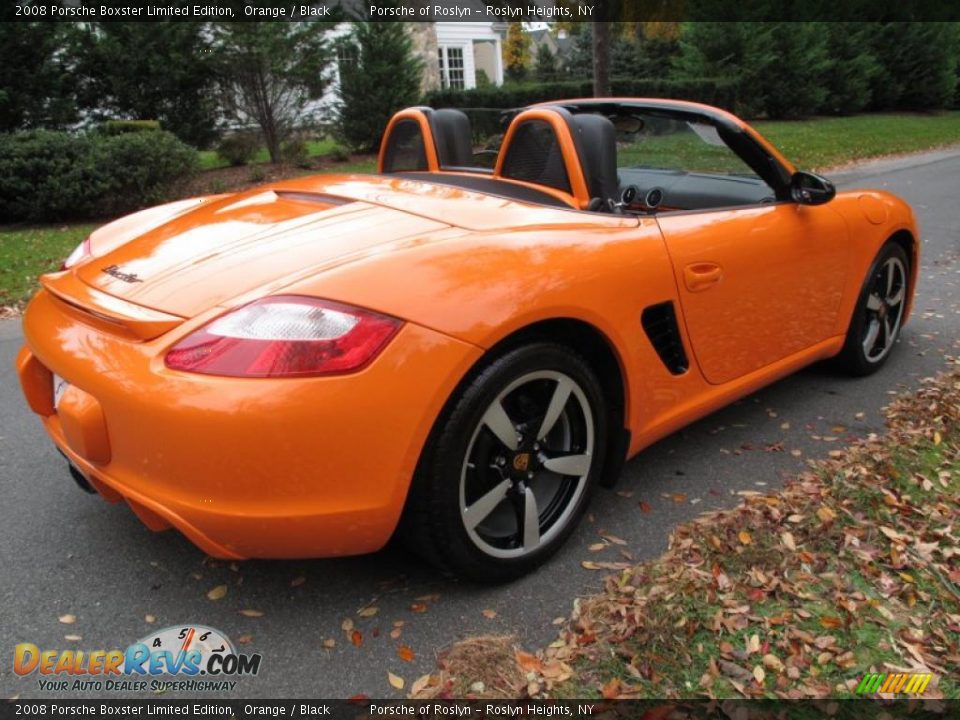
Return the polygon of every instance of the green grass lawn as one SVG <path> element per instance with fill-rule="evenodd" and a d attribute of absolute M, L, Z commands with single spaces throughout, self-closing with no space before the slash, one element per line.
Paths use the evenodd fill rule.
<path fill-rule="evenodd" d="M 906 114 L 879 114 L 837 118 L 824 118 L 802 121 L 767 121 L 755 123 L 755 128 L 800 169 L 823 169 L 877 156 L 912 152 L 960 142 L 960 111 L 928 115 Z M 743 172 L 748 170 L 734 154 L 724 146 L 716 146 L 705 143 L 691 130 L 685 128 L 664 135 L 640 134 L 634 143 L 619 145 L 617 163 L 621 166 L 649 166 L 715 172 Z"/>
<path fill-rule="evenodd" d="M 43 273 L 57 270 L 63 261 L 74 249 L 96 226 L 91 224 L 73 224 L 42 227 L 31 227 L 11 229 L 0 228 L 0 306 L 16 304 L 28 298 L 36 289 L 36 278 Z"/>
<path fill-rule="evenodd" d="M 313 157 L 331 154 L 341 148 L 333 138 L 325 138 L 320 140 L 310 140 L 306 143 L 309 157 Z M 199 153 L 201 170 L 209 170 L 228 167 L 228 163 L 219 156 L 215 150 L 204 150 Z M 269 162 L 269 156 L 266 147 L 261 147 L 252 159 L 251 164 L 264 163 Z"/>
<path fill-rule="evenodd" d="M 960 111 L 932 114 L 878 114 L 796 121 L 758 122 L 754 126 L 789 159 L 799 167 L 810 169 L 831 167 L 876 156 L 914 152 L 950 144 L 960 143 Z"/>

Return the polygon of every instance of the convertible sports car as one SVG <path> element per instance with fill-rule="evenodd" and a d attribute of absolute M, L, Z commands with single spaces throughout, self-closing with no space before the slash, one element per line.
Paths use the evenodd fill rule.
<path fill-rule="evenodd" d="M 538 105 L 515 112 L 497 150 L 474 154 L 469 116 L 456 110 L 406 109 L 392 119 L 383 138 L 377 175 L 323 175 L 281 182 L 236 194 L 185 200 L 136 213 L 97 230 L 68 258 L 61 272 L 46 275 L 24 318 L 26 343 L 17 360 L 26 399 L 68 461 L 76 482 L 112 501 L 124 500 L 151 530 L 174 526 L 204 551 L 222 559 L 332 556 L 375 551 L 398 532 L 441 568 L 476 580 L 496 581 L 518 576 L 545 560 L 573 530 L 597 484 L 611 484 L 626 459 L 686 424 L 810 363 L 830 358 L 857 376 L 873 372 L 885 362 L 908 315 L 917 274 L 919 239 L 912 211 L 903 201 L 878 190 L 837 193 L 826 179 L 796 169 L 751 127 L 725 111 L 684 101 L 593 98 Z"/>

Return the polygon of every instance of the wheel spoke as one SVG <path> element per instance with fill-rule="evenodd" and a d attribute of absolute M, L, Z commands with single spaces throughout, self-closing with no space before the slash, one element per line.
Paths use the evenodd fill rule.
<path fill-rule="evenodd" d="M 867 309 L 874 311 L 879 311 L 883 305 L 883 301 L 879 295 L 875 293 L 871 293 L 868 298 L 867 303 Z"/>
<path fill-rule="evenodd" d="M 887 261 L 885 268 L 887 276 L 886 279 L 886 296 L 890 296 L 893 292 L 895 279 L 895 269 L 896 265 L 892 259 Z"/>
<path fill-rule="evenodd" d="M 518 441 L 516 429 L 499 400 L 492 403 L 481 420 L 508 449 L 515 450 L 518 448 Z"/>
<path fill-rule="evenodd" d="M 463 514 L 464 522 L 468 529 L 472 530 L 481 522 L 490 515 L 497 506 L 504 500 L 511 485 L 510 479 L 503 481 L 485 494 L 465 510 Z"/>
<path fill-rule="evenodd" d="M 540 526 L 539 513 L 535 496 L 531 488 L 527 486 L 524 491 L 523 535 L 523 547 L 526 552 L 535 549 L 540 543 Z"/>
<path fill-rule="evenodd" d="M 902 301 L 904 297 L 904 293 L 903 288 L 901 288 L 892 296 L 887 297 L 886 301 L 889 306 L 894 307 L 899 305 Z"/>
<path fill-rule="evenodd" d="M 589 470 L 591 462 L 591 455 L 587 454 L 577 454 L 551 458 L 544 461 L 543 467 L 550 471 L 563 475 L 578 476 L 584 476 Z"/>
<path fill-rule="evenodd" d="M 889 315 L 883 319 L 883 343 L 882 347 L 885 349 L 889 346 L 892 340 L 893 332 L 890 316 Z"/>
<path fill-rule="evenodd" d="M 865 354 L 869 356 L 872 349 L 875 344 L 880 331 L 880 322 L 875 319 L 870 322 L 866 336 L 862 344 L 863 349 Z"/>
<path fill-rule="evenodd" d="M 563 377 L 558 380 L 555 389 L 537 435 L 537 439 L 541 440 L 550 432 L 562 413 L 569 399 L 572 389 L 572 383 L 567 377 Z"/>

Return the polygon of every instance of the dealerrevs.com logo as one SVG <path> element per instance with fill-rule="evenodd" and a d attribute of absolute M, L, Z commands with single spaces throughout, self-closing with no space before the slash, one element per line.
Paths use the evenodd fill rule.
<path fill-rule="evenodd" d="M 232 691 L 238 683 L 236 678 L 258 675 L 262 658 L 261 654 L 243 654 L 236 651 L 232 642 L 220 631 L 201 625 L 167 627 L 132 644 L 124 650 L 68 650 L 42 649 L 31 643 L 17 644 L 14 654 L 14 673 L 23 677 L 36 674 L 39 689 L 53 691 L 137 692 L 180 691 Z"/>

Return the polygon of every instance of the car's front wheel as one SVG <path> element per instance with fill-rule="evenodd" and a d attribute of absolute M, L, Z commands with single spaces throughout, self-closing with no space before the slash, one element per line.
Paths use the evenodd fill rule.
<path fill-rule="evenodd" d="M 580 355 L 563 346 L 551 343 L 535 343 L 512 350 L 487 365 L 461 388 L 440 420 L 418 469 L 404 519 L 406 534 L 424 554 L 442 568 L 457 575 L 481 582 L 499 582 L 522 575 L 543 562 L 561 545 L 581 517 L 604 460 L 608 419 L 602 389 L 592 369 Z"/>
<path fill-rule="evenodd" d="M 909 283 L 909 261 L 903 248 L 897 243 L 892 241 L 884 245 L 871 267 L 855 308 L 843 350 L 837 359 L 841 367 L 851 374 L 858 376 L 869 375 L 879 369 L 886 361 L 898 340 L 908 299 Z"/>

